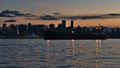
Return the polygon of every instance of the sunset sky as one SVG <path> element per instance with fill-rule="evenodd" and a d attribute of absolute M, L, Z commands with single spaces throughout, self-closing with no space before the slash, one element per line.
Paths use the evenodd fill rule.
<path fill-rule="evenodd" d="M 37 15 L 37 16 L 45 14 L 60 13 L 62 15 L 69 16 L 70 14 L 70 16 L 74 15 L 72 16 L 87 15 L 99 15 L 103 14 L 116 13 L 120 14 L 120 0 L 0 0 L 0 12 L 2 12 L 2 11 L 7 9 L 11 10 L 15 10 L 25 13 L 29 13 Z M 76 25 L 91 26 L 95 26 L 99 24 L 101 24 L 107 26 L 120 26 L 120 15 L 119 18 L 115 19 L 99 19 L 87 20 L 83 20 L 75 21 L 75 25 L 78 26 Z M 47 25 L 51 23 L 58 24 L 60 23 L 60 19 L 59 21 L 48 21 L 32 20 L 26 20 L 22 18 L 16 18 L 14 19 L 18 21 L 15 24 L 25 23 L 26 25 L 29 21 L 30 22 L 33 24 L 47 24 Z M 4 22 L 2 21 L 9 20 L 9 18 L 1 18 L 0 21 L 0 25 Z"/>
<path fill-rule="evenodd" d="M 48 14 L 56 12 L 60 13 L 64 15 L 79 15 L 94 14 L 98 14 L 113 13 L 120 13 L 120 0 L 0 0 L 0 10 L 8 9 L 19 10 L 25 12 L 29 12 L 35 14 L 41 15 L 42 14 Z"/>

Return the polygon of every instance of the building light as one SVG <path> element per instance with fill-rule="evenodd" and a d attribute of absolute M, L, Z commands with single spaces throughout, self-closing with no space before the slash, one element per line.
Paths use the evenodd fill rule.
<path fill-rule="evenodd" d="M 99 27 L 96 27 L 96 30 L 99 30 Z"/>

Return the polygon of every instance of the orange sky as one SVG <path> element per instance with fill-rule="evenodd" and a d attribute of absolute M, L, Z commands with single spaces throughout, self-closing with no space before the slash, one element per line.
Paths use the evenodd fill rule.
<path fill-rule="evenodd" d="M 95 19 L 81 20 L 74 20 L 74 25 L 76 26 L 80 25 L 81 26 L 96 26 L 100 24 L 104 26 L 113 27 L 120 27 L 120 18 L 114 18 L 110 19 Z M 7 23 L 8 25 L 11 24 L 26 24 L 30 23 L 35 24 L 43 24 L 48 25 L 52 23 L 56 25 L 57 26 L 60 22 L 61 24 L 61 20 L 29 20 L 31 19 L 28 20 L 24 18 L 20 17 L 22 18 L 16 18 L 14 19 L 18 21 L 14 23 Z M 0 19 L 0 25 L 1 25 L 4 23 L 1 21 L 8 20 L 7 18 L 2 18 L 4 19 Z M 70 20 L 67 20 L 67 21 L 66 25 L 69 26 L 70 24 Z"/>

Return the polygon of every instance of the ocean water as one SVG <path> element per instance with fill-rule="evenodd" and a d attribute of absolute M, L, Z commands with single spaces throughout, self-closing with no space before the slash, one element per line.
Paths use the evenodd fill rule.
<path fill-rule="evenodd" d="M 120 44 L 119 39 L 98 40 L 52 40 L 34 39 L 0 39 L 0 68 L 120 68 Z"/>

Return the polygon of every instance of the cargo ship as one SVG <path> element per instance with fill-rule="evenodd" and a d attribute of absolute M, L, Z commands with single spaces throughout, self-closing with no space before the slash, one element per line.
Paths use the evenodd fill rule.
<path fill-rule="evenodd" d="M 54 31 L 46 31 L 45 34 L 45 39 L 48 40 L 72 40 L 70 39 L 79 40 L 92 40 L 99 39 L 103 40 L 107 39 L 107 35 L 105 34 L 91 33 L 58 33 Z"/>

